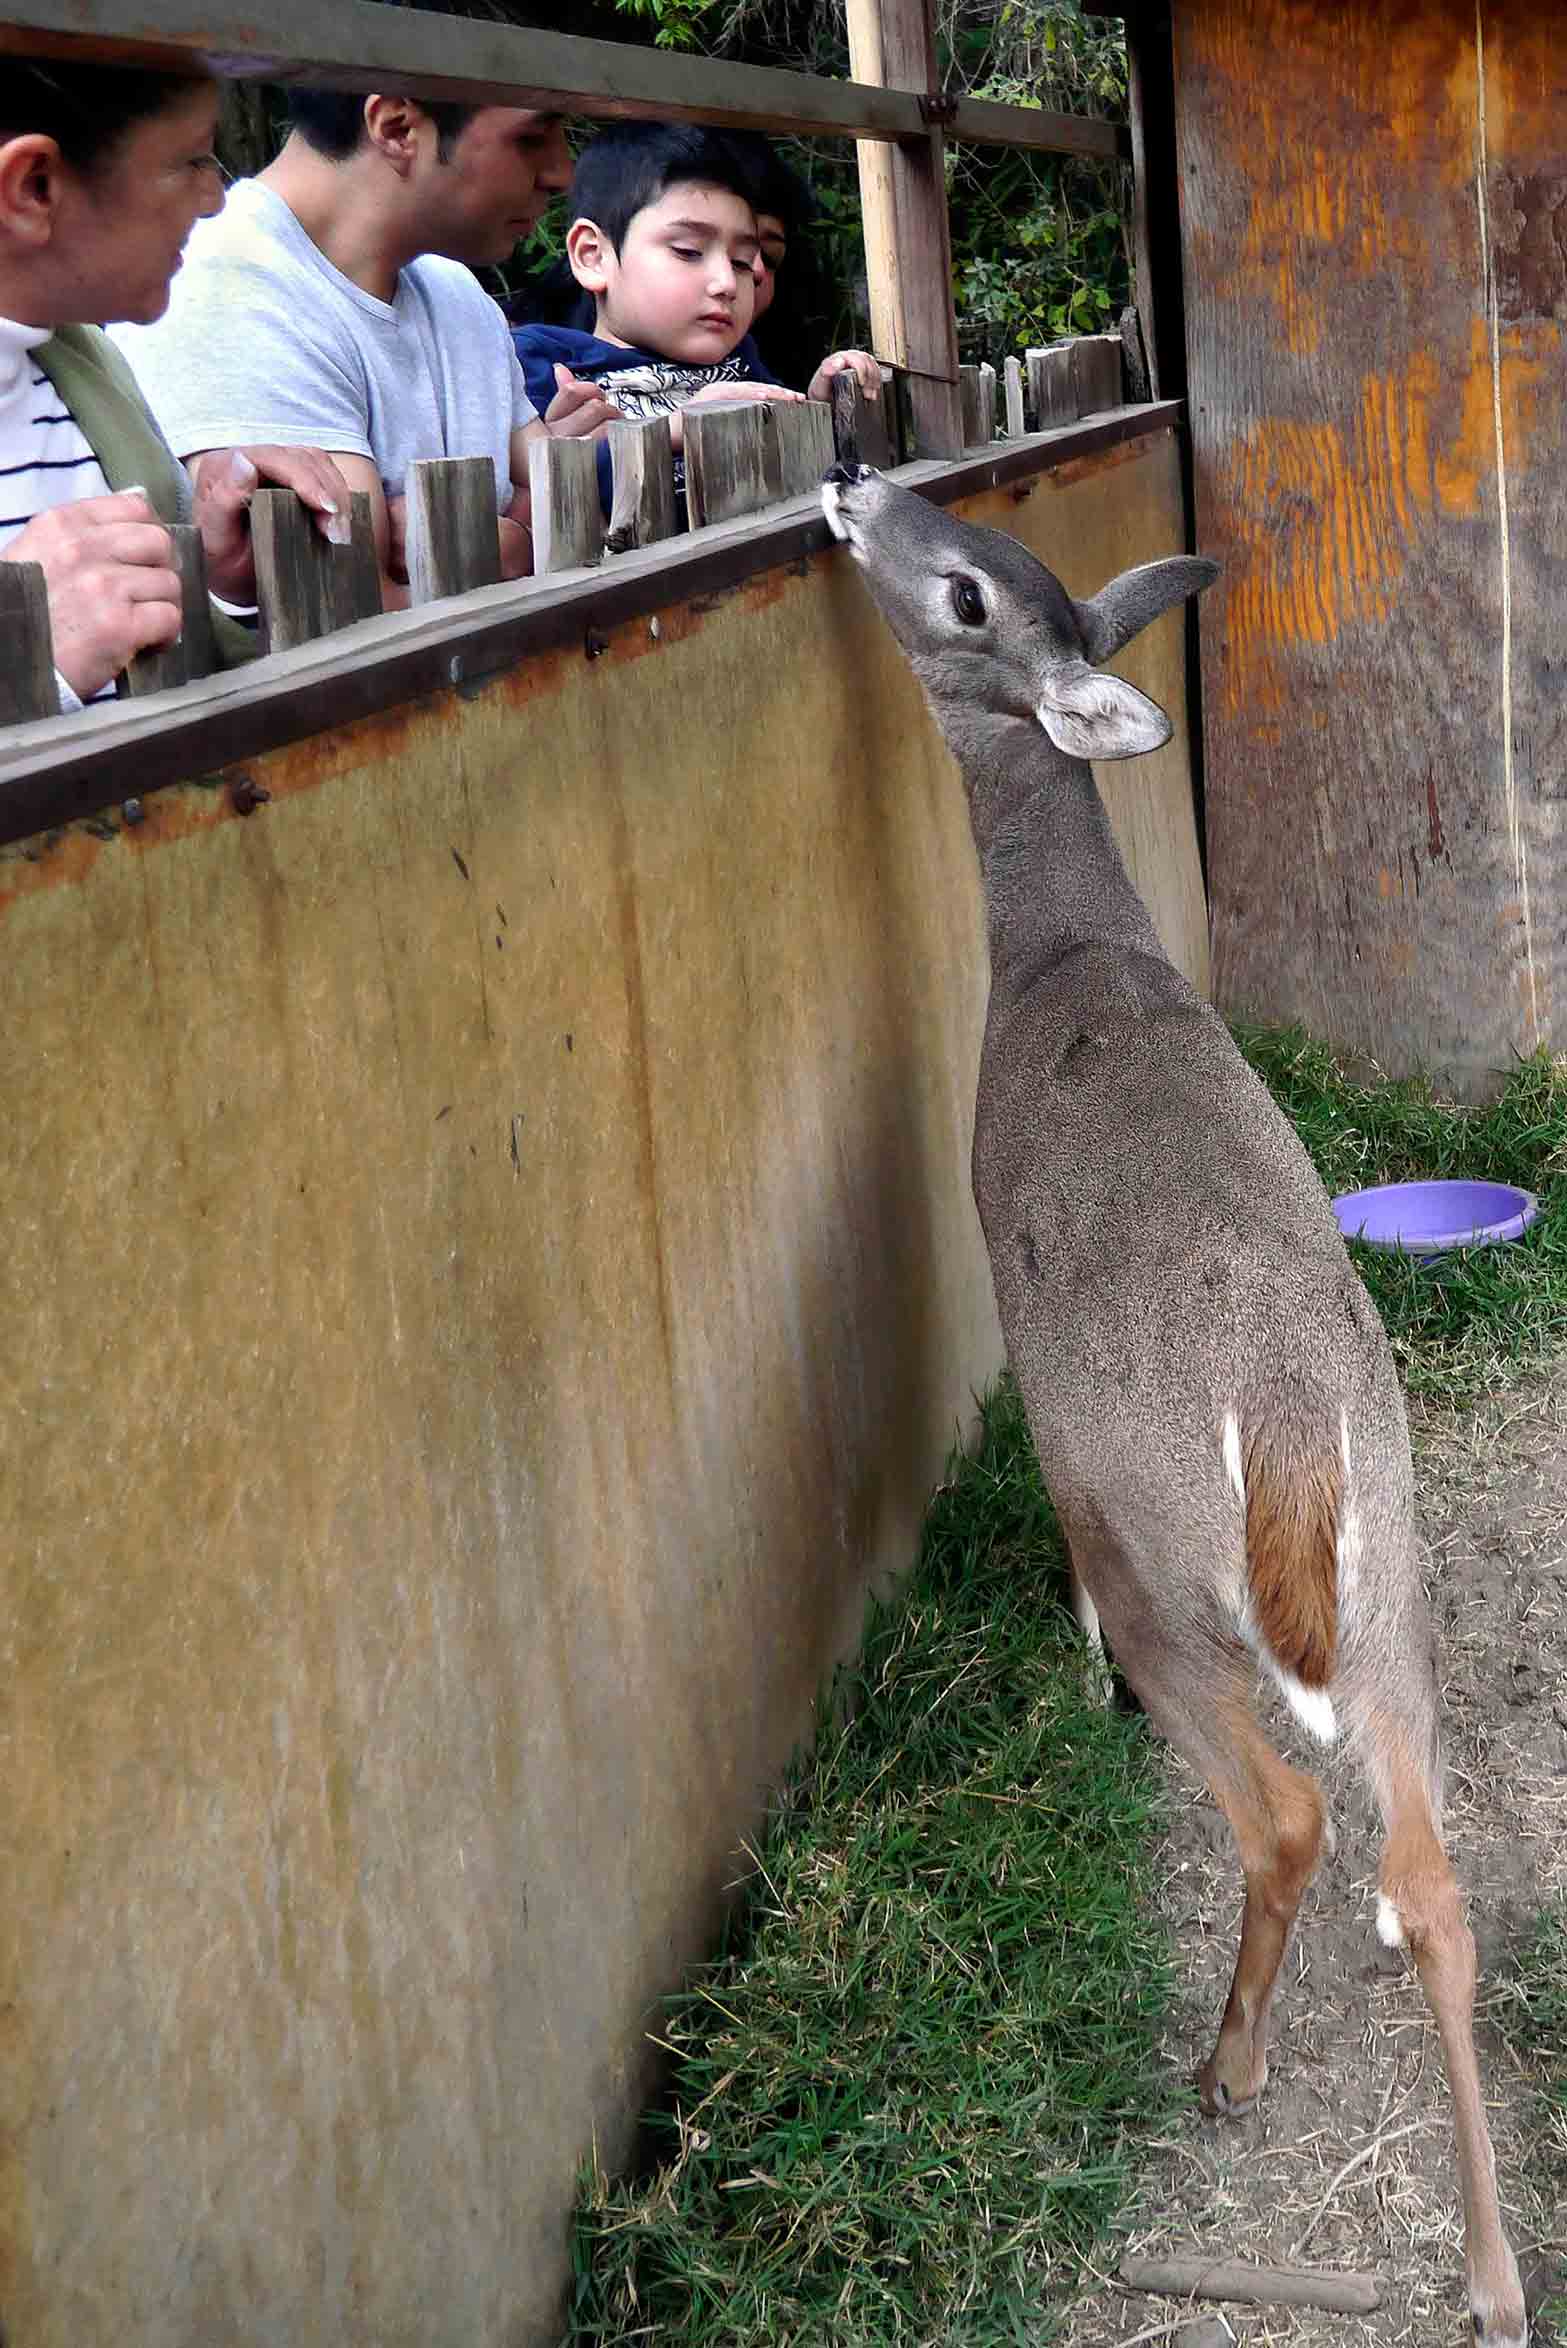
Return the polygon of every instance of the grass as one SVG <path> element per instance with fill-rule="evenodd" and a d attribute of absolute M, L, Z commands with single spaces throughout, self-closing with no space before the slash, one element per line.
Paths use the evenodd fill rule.
<path fill-rule="evenodd" d="M 816 1752 L 793 1769 L 732 1932 L 732 1953 L 673 2003 L 662 2034 L 674 2059 L 672 2100 L 649 2121 L 661 2155 L 653 2172 L 622 2186 L 591 2176 L 578 2222 L 570 2341 L 735 2344 L 1039 2341 L 1043 2312 L 1124 2200 L 1132 2171 L 1128 2136 L 1155 2123 L 1179 2090 L 1154 2050 L 1169 1981 L 1145 1871 L 1158 1780 L 1140 1724 L 1100 1705 L 1062 1594 L 1061 1550 L 1014 1388 L 1005 1381 L 987 1401 L 977 1454 L 957 1457 L 930 1511 L 918 1568 L 892 1603 L 874 1608 L 862 1654 L 841 1677 Z"/>
<path fill-rule="evenodd" d="M 1542 2094 L 1547 2120 L 1548 2153 L 1567 2181 L 1567 1900 L 1558 1900 L 1542 1911 L 1533 1936 L 1518 1961 L 1511 1991 L 1515 2017 L 1510 2034 L 1543 2064 L 1547 2078 Z"/>
<path fill-rule="evenodd" d="M 1238 1030 L 1236 1039 L 1297 1128 L 1330 1194 L 1405 1179 L 1456 1177 L 1515 1183 L 1539 1195 L 1539 1219 L 1516 1245 L 1468 1250 L 1426 1263 L 1352 1242 L 1350 1253 L 1387 1326 L 1401 1377 L 1408 1393 L 1456 1405 L 1499 1390 L 1545 1367 L 1567 1347 L 1567 1144 L 1567 1064 L 1542 1052 L 1520 1063 L 1494 1104 L 1470 1110 L 1442 1100 L 1427 1080 L 1357 1082 L 1329 1050 L 1298 1031 Z"/>
<path fill-rule="evenodd" d="M 1542 2067 L 1545 2081 L 1538 2094 L 1544 2124 L 1540 2155 L 1567 2188 L 1567 1900 L 1559 1899 L 1541 1911 L 1533 1936 L 1519 1958 L 1509 1987 L 1511 2010 L 1508 2035 Z M 1534 2336 L 1567 2343 L 1567 2289 L 1562 2289 L 1539 2310 Z"/>

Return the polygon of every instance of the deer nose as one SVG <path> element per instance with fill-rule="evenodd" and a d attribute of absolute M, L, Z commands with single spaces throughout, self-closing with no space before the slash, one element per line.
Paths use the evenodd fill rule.
<path fill-rule="evenodd" d="M 824 477 L 827 482 L 842 486 L 851 486 L 873 477 L 874 468 L 864 464 L 850 464 L 838 462 L 829 469 Z"/>

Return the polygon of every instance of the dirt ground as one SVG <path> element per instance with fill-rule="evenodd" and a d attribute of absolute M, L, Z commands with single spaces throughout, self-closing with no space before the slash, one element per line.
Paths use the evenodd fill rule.
<path fill-rule="evenodd" d="M 1383 2303 L 1370 2317 L 1225 2306 L 1221 2313 L 1234 2340 L 1306 2348 L 1361 2342 L 1386 2348 L 1452 2348 L 1471 2337 L 1462 2279 L 1461 2218 L 1439 2047 L 1413 1970 L 1374 1937 L 1377 1822 L 1352 1764 L 1305 1753 L 1281 1722 L 1280 1743 L 1323 1779 L 1339 1842 L 1306 1897 L 1275 2010 L 1269 2087 L 1255 2112 L 1239 2122 L 1207 2121 L 1194 2107 L 1161 2139 L 1122 2253 L 1187 2253 L 1375 2272 L 1384 2282 Z M 1478 2044 L 1489 2097 L 1503 2204 L 1532 2308 L 1567 2289 L 1567 2219 L 1558 2145 L 1554 2179 L 1527 2060 L 1511 2052 L 1496 2022 L 1505 2001 L 1498 1987 L 1546 1895 L 1567 1892 L 1567 1366 L 1551 1381 L 1460 1415 L 1428 1409 L 1413 1415 L 1417 1478 L 1444 1678 L 1448 1840 L 1468 1901 L 1482 1966 Z M 1183 1955 L 1167 2053 L 1187 2073 L 1208 2050 L 1228 1988 L 1241 1902 L 1227 1829 L 1193 1779 L 1172 1761 L 1175 1801 L 1160 1893 Z M 1103 2288 L 1076 2309 L 1065 2336 L 1070 2348 L 1155 2340 L 1214 2308 L 1122 2292 L 1108 2273 Z"/>

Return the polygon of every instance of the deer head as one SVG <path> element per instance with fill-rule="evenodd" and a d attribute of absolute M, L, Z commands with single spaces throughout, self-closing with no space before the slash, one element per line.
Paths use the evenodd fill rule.
<path fill-rule="evenodd" d="M 1167 608 L 1213 582 L 1219 565 L 1204 558 L 1180 556 L 1140 566 L 1121 574 L 1086 603 L 1073 600 L 1049 570 L 1012 538 L 964 522 L 867 466 L 837 465 L 828 473 L 822 494 L 827 522 L 864 571 L 871 593 L 944 721 L 965 711 L 1037 721 L 1053 744 L 1068 756 L 1089 760 L 1118 760 L 1156 748 L 1171 736 L 1168 717 L 1146 695 L 1098 668 Z"/>

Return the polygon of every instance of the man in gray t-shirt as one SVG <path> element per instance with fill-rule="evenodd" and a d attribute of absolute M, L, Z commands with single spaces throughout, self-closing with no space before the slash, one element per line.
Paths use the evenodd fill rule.
<path fill-rule="evenodd" d="M 505 258 L 570 177 L 559 118 L 513 108 L 423 104 L 395 96 L 294 92 L 289 103 L 293 129 L 278 159 L 256 179 L 238 183 L 221 214 L 197 224 L 174 282 L 169 309 L 155 324 L 113 330 L 166 437 L 197 478 L 236 446 L 258 443 L 329 450 L 350 487 L 370 492 L 388 609 L 407 602 L 401 559 L 401 511 L 407 465 L 417 457 L 486 455 L 494 462 L 505 577 L 531 569 L 526 442 L 542 432 L 593 433 L 617 412 L 600 393 L 559 371 L 560 388 L 542 420 L 528 399 L 506 319 L 470 271 Z"/>

